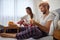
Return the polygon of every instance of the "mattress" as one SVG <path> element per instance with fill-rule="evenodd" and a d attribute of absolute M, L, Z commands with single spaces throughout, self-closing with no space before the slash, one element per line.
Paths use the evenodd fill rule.
<path fill-rule="evenodd" d="M 53 40 L 53 37 L 52 36 L 49 36 L 45 37 L 38 39 L 28 38 L 30 39 L 22 39 L 25 40 Z M 18 40 L 14 38 L 6 38 L 0 37 L 0 40 Z"/>

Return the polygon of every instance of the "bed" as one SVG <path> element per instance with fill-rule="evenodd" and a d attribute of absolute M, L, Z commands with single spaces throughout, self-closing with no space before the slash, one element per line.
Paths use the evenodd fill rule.
<path fill-rule="evenodd" d="M 53 37 L 52 36 L 49 36 L 45 37 L 38 39 L 28 38 L 30 39 L 22 39 L 25 40 L 53 40 Z M 0 37 L 0 40 L 18 40 L 14 38 L 6 38 Z"/>

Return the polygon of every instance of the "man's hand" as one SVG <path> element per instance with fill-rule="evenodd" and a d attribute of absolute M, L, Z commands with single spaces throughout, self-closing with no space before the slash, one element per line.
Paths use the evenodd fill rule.
<path fill-rule="evenodd" d="M 31 18 L 30 23 L 36 25 L 36 21 L 32 19 Z"/>

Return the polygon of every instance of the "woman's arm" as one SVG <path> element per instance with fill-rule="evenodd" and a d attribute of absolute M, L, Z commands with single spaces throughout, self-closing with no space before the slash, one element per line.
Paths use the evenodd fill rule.
<path fill-rule="evenodd" d="M 22 17 L 20 18 L 23 19 L 24 19 L 28 16 L 26 15 Z"/>

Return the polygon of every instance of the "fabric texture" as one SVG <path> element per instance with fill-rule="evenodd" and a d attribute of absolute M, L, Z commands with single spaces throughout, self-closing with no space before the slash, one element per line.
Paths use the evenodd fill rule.
<path fill-rule="evenodd" d="M 47 33 L 40 31 L 41 30 L 37 27 L 29 27 L 29 28 L 21 32 L 16 34 L 16 38 L 19 39 L 24 39 L 31 38 L 31 37 L 35 39 L 37 39 L 47 35 Z M 44 33 L 44 34 L 43 35 L 43 33 Z"/>

